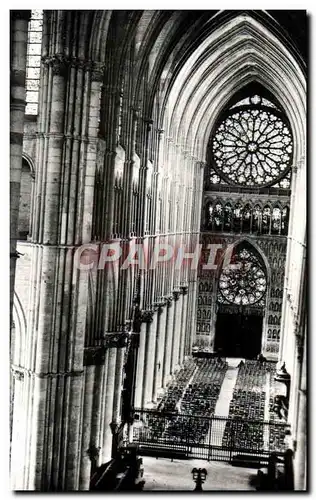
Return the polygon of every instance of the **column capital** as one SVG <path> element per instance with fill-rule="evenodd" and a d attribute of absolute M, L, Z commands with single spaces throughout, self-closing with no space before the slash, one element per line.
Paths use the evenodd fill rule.
<path fill-rule="evenodd" d="M 24 380 L 24 372 L 23 370 L 18 368 L 19 367 L 12 367 L 11 370 L 13 375 L 15 379 L 20 381 Z"/>
<path fill-rule="evenodd" d="M 151 323 L 153 321 L 154 311 L 153 309 L 148 309 L 150 310 L 143 310 L 141 313 L 141 321 L 144 323 Z"/>
<path fill-rule="evenodd" d="M 181 291 L 183 295 L 187 295 L 188 291 L 188 285 L 186 284 L 184 284 L 180 286 Z"/>
<path fill-rule="evenodd" d="M 171 296 L 168 296 L 165 298 L 167 307 L 171 307 L 171 305 L 173 301 L 173 295 L 169 295 Z"/>
<path fill-rule="evenodd" d="M 91 64 L 91 79 L 92 81 L 102 83 L 103 81 L 104 76 L 105 64 L 100 62 L 93 61 Z"/>
<path fill-rule="evenodd" d="M 159 300 L 154 303 L 154 307 L 158 310 L 158 312 L 160 315 L 163 309 L 166 304 L 167 303 L 165 298 L 161 297 Z"/>
<path fill-rule="evenodd" d="M 96 446 L 95 444 L 91 444 L 87 451 L 86 452 L 89 457 L 90 461 L 95 460 L 99 457 L 99 455 L 101 448 Z"/>
<path fill-rule="evenodd" d="M 51 67 L 54 75 L 62 76 L 66 76 L 67 72 L 68 72 L 69 64 L 70 62 L 68 57 L 67 57 L 63 54 L 53 54 L 55 55 L 42 57 L 42 62 L 43 64 Z"/>
<path fill-rule="evenodd" d="M 152 127 L 153 123 L 154 123 L 152 118 L 143 117 L 143 121 L 147 126 L 150 129 Z"/>

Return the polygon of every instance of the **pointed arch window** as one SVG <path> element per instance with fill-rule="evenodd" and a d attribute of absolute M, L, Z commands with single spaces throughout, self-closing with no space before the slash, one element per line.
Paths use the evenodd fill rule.
<path fill-rule="evenodd" d="M 282 211 L 281 224 L 281 234 L 283 235 L 287 235 L 288 231 L 289 217 L 289 207 L 285 206 Z"/>
<path fill-rule="evenodd" d="M 269 206 L 265 206 L 263 209 L 262 216 L 262 234 L 268 234 L 270 233 L 271 217 L 271 209 Z"/>
<path fill-rule="evenodd" d="M 259 234 L 261 229 L 261 225 L 262 211 L 260 205 L 255 205 L 254 209 L 253 210 L 252 229 L 252 232 L 255 233 Z"/>
<path fill-rule="evenodd" d="M 29 234 L 30 230 L 30 220 L 32 209 L 32 196 L 34 179 L 34 175 L 31 168 L 30 164 L 23 156 L 22 161 L 21 179 L 20 190 L 19 209 L 18 228 L 18 234 L 20 240 L 26 240 Z"/>
<path fill-rule="evenodd" d="M 271 233 L 272 234 L 280 234 L 281 226 L 281 208 L 279 207 L 274 207 L 272 211 Z"/>
<path fill-rule="evenodd" d="M 223 225 L 223 207 L 221 203 L 219 202 L 217 202 L 214 207 L 213 216 L 213 229 L 216 231 L 222 231 Z"/>
<path fill-rule="evenodd" d="M 234 207 L 233 212 L 233 228 L 234 232 L 239 232 L 241 231 L 242 217 L 242 207 L 241 203 L 237 202 Z"/>
<path fill-rule="evenodd" d="M 209 230 L 210 229 L 212 228 L 213 214 L 213 207 L 211 202 L 207 204 L 206 209 L 206 226 Z"/>
<path fill-rule="evenodd" d="M 267 281 L 264 264 L 260 256 L 247 245 L 241 245 L 236 248 L 232 261 L 233 260 L 237 267 L 227 266 L 223 268 L 219 280 L 218 302 L 226 302 L 239 305 L 251 305 L 262 302 L 266 294 L 267 285 Z"/>
<path fill-rule="evenodd" d="M 38 102 L 39 96 L 40 76 L 41 52 L 43 21 L 43 10 L 32 10 L 28 28 L 27 60 L 26 69 L 26 106 L 25 113 L 29 115 L 38 115 Z"/>
<path fill-rule="evenodd" d="M 231 203 L 226 203 L 224 210 L 224 231 L 227 232 L 231 231 L 232 219 L 232 207 Z"/>
<path fill-rule="evenodd" d="M 252 212 L 250 204 L 246 204 L 243 209 L 242 214 L 242 231 L 245 232 L 250 232 L 251 228 L 251 224 Z"/>

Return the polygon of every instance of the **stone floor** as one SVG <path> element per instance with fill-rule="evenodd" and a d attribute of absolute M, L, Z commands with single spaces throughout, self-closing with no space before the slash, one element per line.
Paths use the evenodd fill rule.
<path fill-rule="evenodd" d="M 235 467 L 229 464 L 221 462 L 208 462 L 201 460 L 173 460 L 161 458 L 157 459 L 150 457 L 143 457 L 145 486 L 143 491 L 193 491 L 195 486 L 193 481 L 191 472 L 192 468 L 197 467 L 205 468 L 208 473 L 203 489 L 207 491 L 255 491 L 254 481 L 257 471 L 251 468 Z"/>

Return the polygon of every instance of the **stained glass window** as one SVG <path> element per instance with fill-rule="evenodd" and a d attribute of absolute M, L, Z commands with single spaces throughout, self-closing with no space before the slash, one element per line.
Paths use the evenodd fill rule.
<path fill-rule="evenodd" d="M 207 225 L 210 229 L 212 225 L 213 215 L 213 208 L 211 202 L 207 207 Z"/>
<path fill-rule="evenodd" d="M 290 189 L 291 183 L 291 171 L 289 170 L 287 174 L 278 182 L 276 184 L 275 183 L 273 187 L 284 189 Z"/>
<path fill-rule="evenodd" d="M 280 234 L 281 224 L 281 208 L 277 207 L 274 207 L 272 212 L 272 216 L 271 233 L 274 234 Z"/>
<path fill-rule="evenodd" d="M 213 218 L 214 230 L 219 231 L 223 230 L 222 229 L 223 223 L 223 209 L 222 204 L 218 202 L 219 203 L 216 203 L 214 207 Z"/>
<path fill-rule="evenodd" d="M 271 186 L 286 176 L 291 166 L 292 158 L 292 136 L 289 125 L 283 115 L 274 104 L 258 95 L 254 95 L 240 101 L 229 109 L 216 129 L 211 142 L 212 164 L 216 172 L 211 177 L 211 183 L 218 184 L 218 177 L 223 178 L 229 184 L 245 186 Z M 290 180 L 287 178 L 280 187 L 284 189 L 289 188 Z"/>
<path fill-rule="evenodd" d="M 209 230 L 229 232 L 261 234 L 286 235 L 288 231 L 289 211 L 288 205 L 283 208 L 281 205 L 274 206 L 271 210 L 271 205 L 266 205 L 262 208 L 259 204 L 254 205 L 247 203 L 244 205 L 239 201 L 234 204 L 227 202 L 224 206 L 220 201 L 209 202 L 206 206 L 206 214 L 205 225 Z"/>
<path fill-rule="evenodd" d="M 225 206 L 224 213 L 224 231 L 228 232 L 231 230 L 232 216 L 232 205 L 229 203 L 228 202 Z"/>
<path fill-rule="evenodd" d="M 252 232 L 254 233 L 258 233 L 260 232 L 261 222 L 261 209 L 260 205 L 255 205 L 254 209 L 253 210 L 253 217 Z"/>
<path fill-rule="evenodd" d="M 29 22 L 28 35 L 27 55 L 26 74 L 26 108 L 25 113 L 31 115 L 37 115 L 38 111 L 38 101 L 40 78 L 41 50 L 43 22 L 43 10 L 31 10 L 31 18 Z"/>
<path fill-rule="evenodd" d="M 251 228 L 251 208 L 249 204 L 246 204 L 243 209 L 243 214 L 242 219 L 243 217 L 242 226 L 242 231 L 245 232 L 250 232 Z"/>
<path fill-rule="evenodd" d="M 281 234 L 286 235 L 288 232 L 289 214 L 289 209 L 288 207 L 284 207 L 282 211 L 281 228 Z"/>
<path fill-rule="evenodd" d="M 234 263 L 240 265 L 236 270 L 228 266 L 223 268 L 219 281 L 219 303 L 221 298 L 228 302 L 239 305 L 251 305 L 257 303 L 263 299 L 266 293 L 267 283 L 266 276 L 263 263 L 257 254 L 250 249 L 244 246 L 238 246 L 233 257 Z"/>
<path fill-rule="evenodd" d="M 242 205 L 238 202 L 237 204 L 236 202 L 233 212 L 233 229 L 236 233 L 237 232 L 241 231 L 242 211 Z"/>
<path fill-rule="evenodd" d="M 263 209 L 262 216 L 262 234 L 269 234 L 270 232 L 271 211 L 271 210 L 269 206 L 265 206 Z"/>

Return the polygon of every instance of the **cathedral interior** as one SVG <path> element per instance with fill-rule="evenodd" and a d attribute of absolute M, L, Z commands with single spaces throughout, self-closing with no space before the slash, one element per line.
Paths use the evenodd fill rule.
<path fill-rule="evenodd" d="M 231 489 L 251 469 L 254 480 L 243 489 L 305 491 L 307 487 L 307 402 L 306 109 L 308 18 L 304 10 L 191 10 L 12 10 L 10 16 L 10 315 L 10 477 L 12 490 L 61 491 L 123 491 L 163 489 L 212 489 L 205 476 L 222 478 L 220 489 Z M 165 485 L 159 484 L 165 466 Z M 178 479 L 175 467 L 184 472 Z"/>

